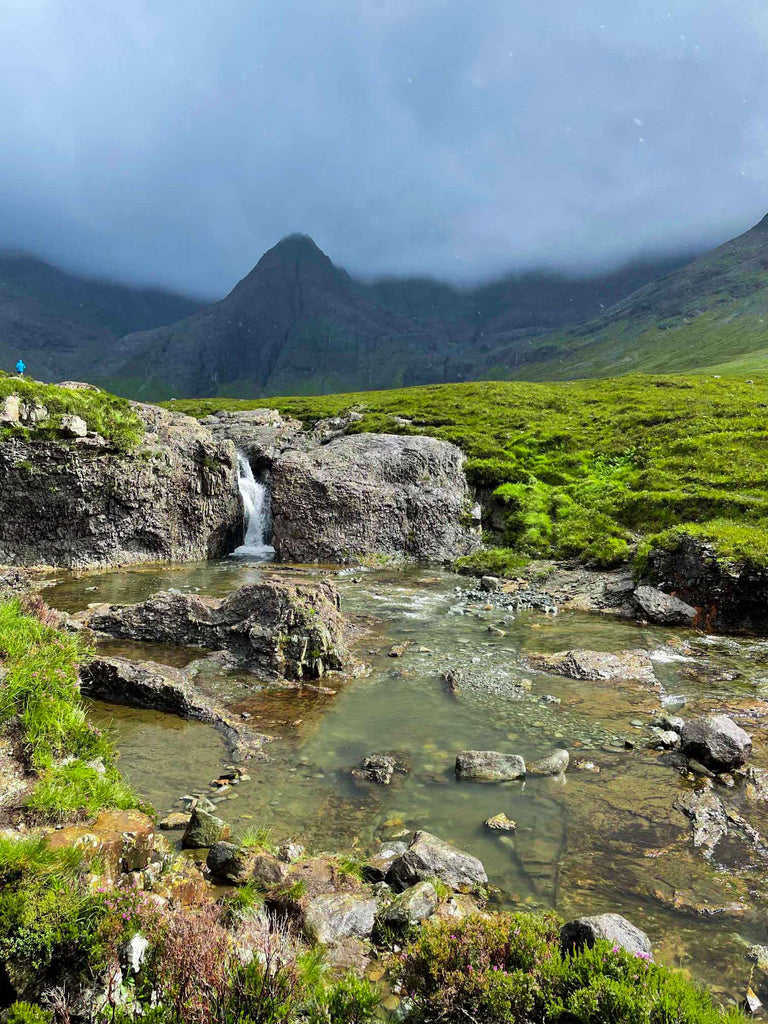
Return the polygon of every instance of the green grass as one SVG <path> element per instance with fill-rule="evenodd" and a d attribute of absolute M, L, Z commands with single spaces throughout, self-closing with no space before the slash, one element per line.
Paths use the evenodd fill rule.
<path fill-rule="evenodd" d="M 128 808 L 138 806 L 138 801 L 117 770 L 115 753 L 108 738 L 89 723 L 79 695 L 77 666 L 90 653 L 79 635 L 62 632 L 40 620 L 47 612 L 41 602 L 32 600 L 26 608 L 17 600 L 0 605 L 0 654 L 6 674 L 0 685 L 0 728 L 17 722 L 30 766 L 39 777 L 28 801 L 29 808 L 45 820 L 63 820 L 78 812 L 92 814 L 105 807 Z"/>
<path fill-rule="evenodd" d="M 458 444 L 467 456 L 466 473 L 488 505 L 495 505 L 504 525 L 494 542 L 502 547 L 462 563 L 467 571 L 514 573 L 521 557 L 579 558 L 605 567 L 629 560 L 641 539 L 671 529 L 705 529 L 724 559 L 738 555 L 760 566 L 768 565 L 768 552 L 761 533 L 768 528 L 768 479 L 764 469 L 768 452 L 768 384 L 729 378 L 637 375 L 600 380 L 544 383 L 496 382 L 437 385 L 386 391 L 323 396 L 249 400 L 205 399 L 170 402 L 169 407 L 200 417 L 220 409 L 246 409 L 265 405 L 310 423 L 357 406 L 364 418 L 352 427 L 356 432 L 423 433 Z M 395 416 L 411 420 L 411 425 L 397 424 Z M 732 541 L 736 531 L 742 539 L 737 548 Z"/>
<path fill-rule="evenodd" d="M 60 439 L 59 428 L 63 414 L 73 414 L 85 419 L 89 429 L 100 434 L 121 452 L 129 452 L 139 444 L 144 434 L 144 426 L 126 399 L 115 396 L 105 391 L 71 390 L 54 385 L 40 383 L 29 378 L 20 379 L 0 372 L 0 403 L 10 395 L 17 395 L 21 401 L 30 405 L 37 402 L 47 408 L 50 417 L 38 425 L 28 428 L 20 427 L 8 427 L 0 429 L 0 441 L 16 436 L 35 439 Z"/>

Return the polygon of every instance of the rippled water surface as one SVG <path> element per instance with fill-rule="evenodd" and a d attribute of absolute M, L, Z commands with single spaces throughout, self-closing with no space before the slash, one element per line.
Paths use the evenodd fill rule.
<path fill-rule="evenodd" d="M 356 651 L 372 668 L 368 676 L 351 680 L 327 679 L 335 696 L 264 688 L 253 675 L 201 676 L 202 681 L 239 712 L 249 712 L 254 727 L 273 736 L 268 761 L 251 766 L 250 777 L 219 805 L 236 830 L 251 825 L 269 825 L 276 838 L 295 837 L 312 849 L 373 849 L 380 840 L 423 827 L 480 856 L 502 902 L 555 908 L 563 915 L 619 911 L 649 932 L 660 957 L 733 996 L 742 996 L 750 973 L 744 955 L 746 942 L 768 940 L 765 911 L 768 865 L 759 847 L 742 840 L 722 842 L 711 862 L 693 847 L 690 823 L 674 804 L 693 784 L 676 769 L 671 756 L 647 748 L 650 724 L 661 708 L 685 700 L 684 715 L 724 707 L 755 736 L 754 765 L 768 766 L 763 721 L 768 705 L 768 645 L 761 642 L 718 640 L 586 614 L 508 613 L 467 604 L 455 590 L 467 580 L 431 571 L 408 570 L 336 575 L 344 612 L 367 629 Z M 126 775 L 161 812 L 177 809 L 182 795 L 206 789 L 229 758 L 222 740 L 212 728 L 163 715 L 95 704 L 94 715 L 114 725 Z M 72 612 L 95 600 L 128 604 L 170 587 L 218 596 L 259 577 L 264 566 L 224 561 L 180 566 L 137 568 L 61 579 L 48 593 L 50 602 Z M 653 652 L 658 684 L 580 682 L 528 670 L 526 654 L 574 647 L 614 652 L 637 647 Z M 501 750 L 533 759 L 560 745 L 571 751 L 571 770 L 561 779 L 529 777 L 524 783 L 480 785 L 455 781 L 455 753 L 468 748 Z M 398 752 L 411 769 L 386 788 L 360 782 L 349 773 L 363 755 L 378 751 Z M 103 647 L 112 653 L 182 665 L 197 654 L 166 647 L 109 642 Z M 718 789 L 728 808 L 745 816 L 760 833 L 768 829 L 762 805 L 746 801 L 740 780 L 733 790 Z M 453 695 L 439 677 L 450 666 L 474 674 L 476 681 Z M 484 828 L 484 819 L 501 811 L 518 823 L 515 835 L 497 835 Z M 410 642 L 401 658 L 389 657 L 392 645 Z M 488 625 L 500 627 L 506 636 L 491 635 Z"/>

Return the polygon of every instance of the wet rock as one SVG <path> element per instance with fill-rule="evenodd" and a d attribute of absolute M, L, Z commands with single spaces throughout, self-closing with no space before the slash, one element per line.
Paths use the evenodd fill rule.
<path fill-rule="evenodd" d="M 432 916 L 437 909 L 439 902 L 438 896 L 433 884 L 428 881 L 423 881 L 405 890 L 380 912 L 378 920 L 382 925 L 397 928 L 404 928 L 421 922 Z"/>
<path fill-rule="evenodd" d="M 370 858 L 363 866 L 363 875 L 366 880 L 374 883 L 384 881 L 391 865 L 395 859 L 407 851 L 407 844 L 400 841 L 392 841 L 381 846 L 377 854 Z"/>
<path fill-rule="evenodd" d="M 195 806 L 192 812 L 190 822 L 184 834 L 182 841 L 183 848 L 199 849 L 212 847 L 221 840 L 227 839 L 231 833 L 230 826 L 220 818 Z"/>
<path fill-rule="evenodd" d="M 526 773 L 532 775 L 556 775 L 561 774 L 567 770 L 570 759 L 568 751 L 563 749 L 557 749 L 547 756 L 543 758 L 530 762 L 526 766 Z"/>
<path fill-rule="evenodd" d="M 304 930 L 308 938 L 324 944 L 333 944 L 349 937 L 366 938 L 372 933 L 377 909 L 377 900 L 356 894 L 330 894 L 317 896 L 309 900 L 304 917 Z"/>
<path fill-rule="evenodd" d="M 301 844 L 291 841 L 286 841 L 279 846 L 278 853 L 278 857 L 283 861 L 287 863 L 292 863 L 301 859 L 305 853 L 305 849 Z"/>
<path fill-rule="evenodd" d="M 660 726 L 662 730 L 671 731 L 680 734 L 685 723 L 683 717 L 672 715 L 663 714 L 658 717 L 656 724 Z"/>
<path fill-rule="evenodd" d="M 437 878 L 456 890 L 467 889 L 486 884 L 488 880 L 484 867 L 478 859 L 459 850 L 445 841 L 425 831 L 417 831 L 407 850 L 393 861 L 385 878 L 394 889 L 401 891 L 419 882 Z"/>
<path fill-rule="evenodd" d="M 151 818 L 142 812 L 131 810 L 121 811 L 102 811 L 91 825 L 72 825 L 50 833 L 47 840 L 50 849 L 61 849 L 69 847 L 81 848 L 90 854 L 100 856 L 104 866 L 103 875 L 114 882 L 120 874 L 144 870 L 149 865 L 155 850 L 155 827 Z"/>
<path fill-rule="evenodd" d="M 639 649 L 628 650 L 618 654 L 578 649 L 550 654 L 534 654 L 527 657 L 531 667 L 538 671 L 554 673 L 577 679 L 600 681 L 636 680 L 656 684 L 656 680 L 650 655 L 647 651 Z"/>
<path fill-rule="evenodd" d="M 698 614 L 696 608 L 654 587 L 644 585 L 636 588 L 633 595 L 633 602 L 645 618 L 654 624 L 672 626 L 683 626 L 693 624 Z"/>
<path fill-rule="evenodd" d="M 190 822 L 192 814 L 183 812 L 171 812 L 159 822 L 159 829 L 167 831 L 171 831 L 175 830 L 186 829 Z"/>
<path fill-rule="evenodd" d="M 455 769 L 456 777 L 463 780 L 486 781 L 511 781 L 524 777 L 526 773 L 526 766 L 523 758 L 518 755 L 506 754 L 494 751 L 464 751 L 457 754 Z"/>
<path fill-rule="evenodd" d="M 271 471 L 274 524 L 273 543 L 279 558 L 291 561 L 352 561 L 371 554 L 411 557 L 426 561 L 445 561 L 470 552 L 480 545 L 477 530 L 465 524 L 471 503 L 460 450 L 451 444 L 425 436 L 399 436 L 380 434 L 358 434 L 338 438 L 309 452 L 293 451 L 276 458 Z"/>
<path fill-rule="evenodd" d="M 675 805 L 689 817 L 693 824 L 693 837 L 694 847 L 703 848 L 706 856 L 711 856 L 716 845 L 728 832 L 728 818 L 721 800 L 709 787 L 704 789 L 688 792 L 677 800 Z"/>
<path fill-rule="evenodd" d="M 515 832 L 517 823 L 510 819 L 502 812 L 501 812 L 485 820 L 484 824 L 486 828 L 494 831 Z"/>
<path fill-rule="evenodd" d="M 242 535 L 243 519 L 238 487 L 235 448 L 229 443 L 215 443 L 209 432 L 192 418 L 134 402 L 133 407 L 146 429 L 136 450 L 121 454 L 101 439 L 77 435 L 77 445 L 64 444 L 59 440 L 27 440 L 19 436 L 0 442 L 0 563 L 47 564 L 77 568 L 160 561 L 188 561 L 225 555 L 235 547 Z M 47 417 L 47 410 L 39 407 L 20 410 L 20 417 L 33 426 Z"/>
<path fill-rule="evenodd" d="M 73 414 L 64 414 L 61 419 L 60 429 L 63 436 L 73 439 L 86 437 L 88 430 L 87 424 L 85 420 L 78 416 Z"/>
<path fill-rule="evenodd" d="M 258 753 L 268 738 L 249 729 L 212 699 L 204 695 L 185 672 L 173 667 L 152 662 L 139 662 L 117 657 L 101 657 L 93 659 L 81 668 L 80 676 L 82 692 L 97 699 L 136 708 L 146 708 L 206 722 L 215 726 L 223 733 L 233 751 L 241 756 L 250 757 Z"/>
<path fill-rule="evenodd" d="M 747 799 L 752 802 L 760 802 L 768 800 L 768 771 L 751 766 L 747 770 L 747 779 L 744 792 Z"/>
<path fill-rule="evenodd" d="M 568 952 L 585 947 L 592 948 L 597 940 L 605 940 L 643 958 L 653 959 L 651 942 L 646 934 L 622 916 L 614 913 L 608 913 L 597 916 L 580 918 L 566 923 L 561 930 L 560 939 L 564 951 Z"/>
<path fill-rule="evenodd" d="M 752 751 L 752 741 L 746 732 L 725 715 L 709 715 L 686 721 L 681 733 L 681 749 L 686 755 L 699 761 L 706 767 L 717 773 L 731 770 L 744 765 Z"/>
<path fill-rule="evenodd" d="M 301 582 L 266 576 L 220 600 L 177 591 L 160 592 L 146 601 L 132 605 L 100 605 L 72 618 L 99 632 L 117 638 L 192 646 L 227 652 L 237 662 L 270 675 L 296 679 L 319 677 L 325 670 L 346 668 L 352 663 L 346 644 L 343 619 L 339 611 L 339 597 L 331 581 Z"/>
<path fill-rule="evenodd" d="M 286 451 L 312 447 L 313 440 L 301 421 L 284 417 L 276 410 L 265 408 L 244 410 L 220 410 L 201 421 L 217 441 L 232 441 L 237 449 L 245 453 L 255 471 L 268 470 L 276 459 Z"/>
<path fill-rule="evenodd" d="M 655 743 L 662 746 L 665 749 L 677 749 L 680 745 L 681 740 L 678 732 L 671 730 L 657 730 L 655 733 Z"/>
<path fill-rule="evenodd" d="M 405 774 L 408 770 L 407 766 L 394 755 L 382 753 L 368 755 L 362 761 L 359 767 L 352 770 L 354 776 L 382 785 L 389 785 L 396 771 Z"/>
<path fill-rule="evenodd" d="M 491 576 L 483 576 L 480 580 L 479 586 L 482 591 L 489 592 L 496 592 L 502 589 L 503 581 L 497 577 Z"/>

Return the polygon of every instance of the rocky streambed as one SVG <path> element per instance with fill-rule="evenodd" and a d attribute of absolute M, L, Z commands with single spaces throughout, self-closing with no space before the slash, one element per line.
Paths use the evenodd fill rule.
<path fill-rule="evenodd" d="M 145 602 L 161 590 L 218 613 L 244 588 L 259 588 L 266 577 L 335 586 L 348 622 L 349 663 L 339 672 L 295 672 L 293 681 L 277 681 L 262 648 L 258 664 L 207 658 L 204 651 L 167 643 L 171 635 L 147 631 L 145 616 L 110 614 L 137 627 L 112 630 L 98 642 L 100 657 L 147 661 L 181 674 L 235 728 L 265 738 L 250 761 L 236 763 L 228 730 L 165 713 L 94 702 L 93 716 L 115 728 L 124 771 L 141 793 L 180 825 L 192 799 L 203 794 L 236 835 L 254 827 L 270 829 L 275 843 L 291 840 L 311 849 L 375 854 L 382 842 L 408 841 L 421 828 L 481 860 L 497 906 L 555 907 L 565 918 L 619 911 L 649 934 L 658 958 L 735 997 L 742 997 L 751 974 L 748 946 L 767 942 L 763 908 L 768 894 L 768 797 L 765 723 L 768 712 L 768 642 L 707 636 L 688 629 L 643 625 L 628 619 L 562 612 L 523 593 L 517 602 L 488 590 L 472 590 L 466 579 L 430 570 L 298 569 L 222 560 L 203 563 L 146 567 L 60 578 L 45 593 L 50 604 L 79 617 L 88 604 Z M 712 712 L 726 713 L 754 742 L 746 765 L 716 777 L 703 763 L 689 760 L 678 750 L 683 723 Z M 457 770 L 457 754 L 480 751 L 502 755 L 508 781 L 480 782 Z M 768 996 L 759 969 L 751 984 Z M 350 671 L 364 661 L 368 673 Z M 520 758 L 528 770 L 512 772 Z M 181 843 L 182 829 L 167 834 Z"/>

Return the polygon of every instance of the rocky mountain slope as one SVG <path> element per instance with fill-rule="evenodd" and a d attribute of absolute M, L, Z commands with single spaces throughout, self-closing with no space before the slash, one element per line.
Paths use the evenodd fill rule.
<path fill-rule="evenodd" d="M 226 298 L 193 316 L 166 327 L 127 336 L 99 367 L 100 382 L 118 391 L 145 398 L 206 395 L 254 396 L 287 393 L 314 394 L 349 388 L 366 389 L 472 379 L 489 361 L 490 354 L 511 339 L 528 338 L 596 314 L 600 309 L 681 262 L 681 258 L 634 265 L 602 277 L 579 280 L 543 273 L 505 278 L 481 288 L 464 291 L 439 282 L 416 279 L 390 279 L 370 284 L 358 283 L 337 266 L 306 236 L 292 235 L 271 249 Z"/>
<path fill-rule="evenodd" d="M 732 360 L 734 373 L 744 365 L 743 355 L 765 349 L 768 344 L 768 215 L 750 230 L 690 263 L 643 287 L 617 303 L 598 318 L 544 338 L 516 342 L 493 353 L 483 367 L 499 378 L 552 379 L 605 376 L 633 372 L 677 372 L 720 364 L 727 373 Z"/>
<path fill-rule="evenodd" d="M 89 279 L 66 273 L 34 257 L 4 252 L 0 257 L 0 367 L 10 370 L 21 356 L 38 379 L 86 378 L 92 376 L 95 362 L 124 334 L 172 322 L 196 310 L 201 304 L 193 299 L 160 290 L 134 288 L 110 282 Z"/>

